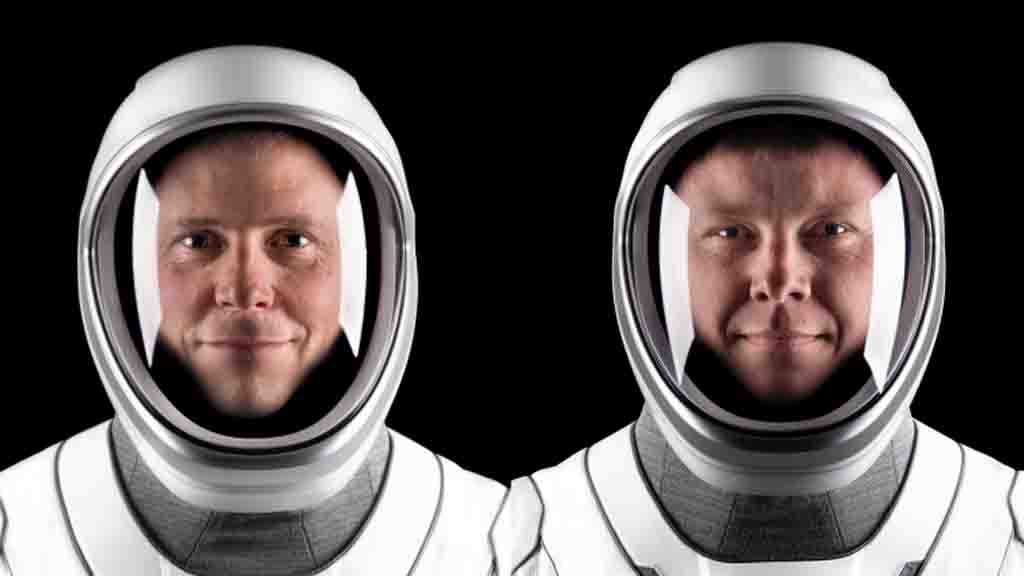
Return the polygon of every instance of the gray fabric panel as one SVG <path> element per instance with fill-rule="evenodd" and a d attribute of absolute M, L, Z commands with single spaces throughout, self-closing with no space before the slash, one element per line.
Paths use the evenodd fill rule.
<path fill-rule="evenodd" d="M 315 568 L 301 525 L 301 513 L 233 514 L 216 513 L 195 551 L 186 564 L 186 569 L 197 574 L 261 575 L 265 574 L 290 575 L 307 573 Z"/>
<path fill-rule="evenodd" d="M 346 547 L 369 516 L 386 470 L 390 451 L 390 441 L 386 429 L 376 440 L 366 461 L 344 489 L 314 510 L 264 514 L 228 514 L 199 509 L 179 499 L 163 486 L 140 458 L 119 420 L 115 419 L 113 429 L 115 461 L 131 506 L 151 539 L 173 563 L 199 576 L 218 574 L 283 576 L 313 572 L 332 562 Z"/>
<path fill-rule="evenodd" d="M 703 482 L 688 470 L 669 447 L 646 407 L 635 425 L 634 437 L 641 466 L 656 496 L 675 528 L 705 555 L 722 560 L 739 561 L 794 561 L 824 559 L 840 556 L 863 544 L 878 528 L 893 503 L 910 458 L 915 431 L 912 419 L 908 418 L 888 447 L 866 473 L 849 485 L 830 493 L 805 496 L 784 496 L 778 497 L 727 493 Z"/>
<path fill-rule="evenodd" d="M 734 496 L 702 481 L 686 468 L 669 447 L 649 412 L 645 410 L 636 424 L 635 439 L 642 464 L 654 491 L 678 529 L 703 550 L 716 550 L 723 539 L 726 523 L 733 505 Z"/>
<path fill-rule="evenodd" d="M 912 418 L 908 417 L 894 437 L 892 443 L 894 465 L 896 472 L 899 485 L 902 485 L 905 472 L 908 468 L 916 436 L 916 426 Z"/>
<path fill-rule="evenodd" d="M 909 454 L 912 447 L 915 430 L 912 419 L 908 418 L 895 436 L 890 446 L 863 475 L 850 484 L 829 494 L 844 541 L 846 549 L 853 549 L 867 541 L 880 525 L 896 496 L 906 467 L 909 462 Z"/>
<path fill-rule="evenodd" d="M 390 437 L 385 433 L 380 435 L 362 468 L 342 491 L 323 505 L 304 514 L 303 522 L 317 566 L 321 566 L 341 553 L 358 531 L 369 516 L 380 488 L 388 462 Z"/>
<path fill-rule="evenodd" d="M 737 560 L 804 560 L 829 557 L 842 549 L 838 530 L 826 495 L 788 496 L 738 495 L 718 554 L 725 558 Z"/>
<path fill-rule="evenodd" d="M 212 516 L 211 512 L 190 506 L 181 501 L 159 482 L 154 475 L 142 461 L 119 419 L 115 418 L 112 428 L 116 461 L 123 485 L 136 516 L 152 541 L 179 565 L 183 565 L 185 560 L 195 549 L 199 536 Z"/>

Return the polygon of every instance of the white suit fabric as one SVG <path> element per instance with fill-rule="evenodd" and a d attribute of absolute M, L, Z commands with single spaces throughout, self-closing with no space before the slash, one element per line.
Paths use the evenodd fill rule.
<path fill-rule="evenodd" d="M 643 419 L 649 417 L 658 437 L 692 481 L 653 485 L 631 425 L 558 464 L 514 481 L 494 530 L 499 575 L 779 576 L 783 575 L 1012 576 L 1024 575 L 1024 506 L 1021 473 L 938 432 L 910 416 L 910 403 L 921 381 L 938 329 L 944 295 L 944 219 L 930 150 L 908 109 L 881 71 L 859 58 L 830 48 L 796 43 L 761 43 L 732 47 L 704 56 L 680 69 L 649 111 L 629 151 L 616 206 L 613 237 L 613 295 L 623 341 L 646 405 Z M 689 212 L 665 180 L 678 153 L 704 133 L 732 122 L 767 116 L 798 118 L 829 125 L 873 145 L 893 169 L 893 176 L 871 202 L 875 262 L 864 384 L 837 408 L 801 419 L 773 420 L 742 416 L 711 400 L 684 369 L 695 334 L 686 247 Z M 716 494 L 764 505 L 761 533 L 723 531 L 717 540 L 770 540 L 772 529 L 799 539 L 786 525 L 797 505 L 859 485 L 878 467 L 889 467 L 893 458 L 885 495 L 861 494 L 887 509 L 859 529 L 871 531 L 862 543 L 811 559 L 770 553 L 721 555 L 686 534 L 723 508 Z M 704 513 L 687 519 L 684 508 L 669 509 L 672 498 Z M 912 446 L 892 447 L 900 431 L 912 431 Z M 895 456 L 910 453 L 900 466 Z M 726 515 L 728 527 L 741 523 Z"/>
<path fill-rule="evenodd" d="M 246 573 L 424 575 L 489 574 L 494 563 L 489 532 L 507 490 L 498 483 L 473 474 L 384 426 L 406 364 L 416 315 L 417 287 L 414 215 L 398 147 L 353 77 L 329 62 L 305 53 L 267 46 L 230 46 L 192 52 L 164 63 L 143 75 L 110 121 L 94 162 L 81 212 L 79 240 L 79 292 L 88 343 L 120 428 L 103 422 L 0 473 L 0 574 L 131 576 L 240 573 L 231 569 L 196 572 L 156 543 L 154 523 L 132 505 L 149 497 L 123 478 L 114 439 L 118 430 L 134 449 L 136 468 L 143 467 L 165 496 L 160 505 L 237 520 L 242 540 L 247 527 L 278 518 L 300 519 L 351 488 L 374 450 L 388 445 L 387 465 L 375 494 L 358 494 L 373 503 L 364 517 L 350 519 L 359 527 L 335 557 L 318 559 L 317 566 L 284 572 L 260 571 L 260 564 L 275 551 L 248 546 L 220 546 L 221 554 L 245 559 Z M 145 253 L 154 245 L 160 205 L 142 167 L 166 147 L 207 129 L 254 124 L 284 128 L 331 147 L 330 154 L 350 161 L 349 174 L 334 173 L 346 185 L 334 217 L 339 225 L 343 273 L 338 288 L 343 298 L 338 320 L 344 332 L 334 345 L 347 351 L 343 382 L 326 380 L 341 398 L 301 414 L 296 430 L 260 435 L 236 434 L 198 423 L 155 380 L 167 373 L 151 370 L 161 315 L 156 262 Z M 130 193 L 137 193 L 134 235 L 120 233 L 118 214 Z M 134 260 L 120 260 L 114 246 L 135 247 Z M 133 341 L 129 318 L 137 313 L 141 344 Z M 315 555 L 307 532 L 305 545 L 288 553 Z M 134 307 L 120 290 L 135 290 Z M 124 282 L 126 270 L 134 271 L 134 282 Z"/>

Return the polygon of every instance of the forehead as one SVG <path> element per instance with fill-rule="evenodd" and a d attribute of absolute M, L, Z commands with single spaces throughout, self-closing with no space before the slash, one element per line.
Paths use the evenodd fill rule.
<path fill-rule="evenodd" d="M 691 208 L 733 212 L 742 212 L 754 209 L 789 209 L 796 210 L 866 204 L 884 185 L 877 171 L 861 153 L 841 141 L 827 140 L 813 146 L 798 147 L 769 144 L 742 147 L 718 144 L 683 170 L 675 189 Z"/>
<path fill-rule="evenodd" d="M 329 163 L 313 145 L 290 135 L 267 132 L 256 132 L 222 136 L 202 141 L 185 149 L 170 161 L 155 187 L 162 206 L 190 212 L 216 210 L 238 217 L 250 216 L 265 212 L 298 211 L 332 213 L 342 191 L 342 184 Z"/>

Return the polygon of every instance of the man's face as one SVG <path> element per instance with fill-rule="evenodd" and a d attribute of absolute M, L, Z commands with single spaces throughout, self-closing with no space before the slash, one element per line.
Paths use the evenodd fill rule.
<path fill-rule="evenodd" d="M 339 334 L 340 270 L 336 209 L 343 188 L 332 170 L 311 146 L 293 139 L 257 136 L 249 139 L 233 137 L 191 148 L 172 161 L 156 188 L 160 203 L 158 233 L 159 284 L 162 315 L 160 338 L 196 375 L 205 397 L 222 413 L 238 416 L 263 416 L 277 411 L 291 397 L 308 371 L 323 358 Z"/>
<path fill-rule="evenodd" d="M 884 185 L 868 162 L 843 143 L 827 141 L 811 151 L 789 151 L 768 147 L 749 149 L 719 146 L 685 171 L 676 189 L 690 210 L 688 258 L 691 300 L 696 335 L 716 353 L 754 396 L 768 403 L 788 404 L 808 396 L 845 360 L 863 348 L 867 333 L 872 282 L 872 229 L 870 199 Z"/>

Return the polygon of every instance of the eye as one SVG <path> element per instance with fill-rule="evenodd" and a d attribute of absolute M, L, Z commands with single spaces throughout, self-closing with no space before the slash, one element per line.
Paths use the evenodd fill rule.
<path fill-rule="evenodd" d="M 738 226 L 729 226 L 714 231 L 713 235 L 718 238 L 731 239 L 739 238 L 740 236 L 745 234 L 745 230 Z"/>
<path fill-rule="evenodd" d="M 310 243 L 310 239 L 304 234 L 300 232 L 288 231 L 277 235 L 272 241 L 273 245 L 281 247 L 302 249 Z"/>
<path fill-rule="evenodd" d="M 827 235 L 834 236 L 842 234 L 848 231 L 847 227 L 840 223 L 830 222 L 825 225 L 824 230 Z"/>
<path fill-rule="evenodd" d="M 850 233 L 852 231 L 852 227 L 843 223 L 831 221 L 816 224 L 811 230 L 810 235 L 815 237 L 834 238 Z"/>
<path fill-rule="evenodd" d="M 191 250 L 205 250 L 211 247 L 216 241 L 212 234 L 208 232 L 197 232 L 189 234 L 181 239 L 182 245 Z"/>
<path fill-rule="evenodd" d="M 724 238 L 733 238 L 738 237 L 739 233 L 738 228 L 734 227 L 730 227 L 718 230 L 715 234 L 716 236 Z"/>

